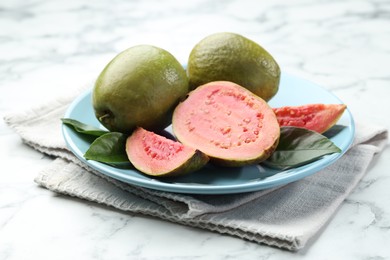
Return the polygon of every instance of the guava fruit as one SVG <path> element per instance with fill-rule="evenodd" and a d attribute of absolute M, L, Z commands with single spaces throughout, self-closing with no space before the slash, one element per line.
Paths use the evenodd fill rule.
<path fill-rule="evenodd" d="M 271 107 L 262 99 L 248 90 L 232 82 L 224 81 L 218 81 L 205 84 L 197 88 L 189 93 L 187 98 L 177 106 L 174 112 L 172 122 L 172 128 L 177 139 L 185 145 L 201 151 L 210 157 L 210 161 L 220 165 L 234 167 L 257 163 L 267 159 L 277 146 L 280 134 L 280 128 L 275 115 Z"/>
<path fill-rule="evenodd" d="M 92 92 L 92 102 L 96 117 L 108 130 L 126 133 L 130 133 L 138 126 L 150 130 L 158 131 L 164 128 L 170 124 L 173 110 L 180 100 L 184 98 L 189 91 L 188 80 L 185 70 L 172 54 L 167 51 L 157 47 L 148 45 L 137 45 L 125 50 L 112 59 L 106 66 L 97 79 Z"/>
<path fill-rule="evenodd" d="M 229 81 L 234 82 L 249 90 L 263 99 L 268 101 L 278 92 L 281 72 L 278 64 L 271 54 L 265 49 L 257 43 L 241 35 L 227 32 L 220 32 L 208 36 L 203 39 L 194 46 L 189 56 L 187 68 L 187 73 L 189 78 L 190 90 L 209 82 L 216 81 Z"/>
<path fill-rule="evenodd" d="M 126 152 L 130 161 L 136 169 L 148 175 L 162 177 L 181 175 L 193 172 L 203 167 L 209 160 L 207 156 L 198 150 L 186 146 L 180 143 L 139 127 L 126 139 Z"/>
<path fill-rule="evenodd" d="M 273 109 L 280 125 L 281 126 L 291 126 L 304 128 L 315 131 L 319 133 L 323 133 L 329 129 L 336 124 L 339 119 L 342 115 L 346 108 L 346 104 L 305 104 L 307 105 L 295 106 L 286 106 Z"/>

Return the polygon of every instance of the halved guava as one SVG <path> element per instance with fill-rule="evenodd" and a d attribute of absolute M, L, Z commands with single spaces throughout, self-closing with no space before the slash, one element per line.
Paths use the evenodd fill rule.
<path fill-rule="evenodd" d="M 198 150 L 188 147 L 180 143 L 139 127 L 126 139 L 126 152 L 130 161 L 136 169 L 148 175 L 157 176 L 173 176 L 185 174 L 198 170 L 206 164 L 209 160 L 207 156 Z"/>
<path fill-rule="evenodd" d="M 211 161 L 218 164 L 226 166 L 240 166 L 249 164 L 258 163 L 268 158 L 277 146 L 280 134 L 280 129 L 275 115 L 271 107 L 265 101 L 248 90 L 232 82 L 226 81 L 215 81 L 203 85 L 190 92 L 187 98 L 177 106 L 174 112 L 172 120 L 172 128 L 174 133 L 179 141 L 188 146 L 201 151 L 209 156 Z"/>
<path fill-rule="evenodd" d="M 277 117 L 280 126 L 291 126 L 304 128 L 315 131 L 319 133 L 323 133 L 329 129 L 336 124 L 339 119 L 342 115 L 346 108 L 346 104 L 306 104 L 308 105 L 294 106 L 286 106 L 278 108 L 273 109 Z"/>

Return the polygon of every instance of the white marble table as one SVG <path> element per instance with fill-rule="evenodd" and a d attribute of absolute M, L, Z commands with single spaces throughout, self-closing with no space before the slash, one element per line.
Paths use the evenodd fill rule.
<path fill-rule="evenodd" d="M 315 82 L 330 90 L 346 103 L 357 120 L 383 125 L 390 128 L 390 2 L 386 0 L 357 0 L 323 1 L 318 0 L 266 1 L 233 0 L 229 1 L 127 1 L 121 0 L 107 1 L 29 0 L 6 0 L 0 3 L 0 116 L 50 100 L 53 96 L 60 95 L 92 81 L 112 57 L 124 49 L 136 44 L 145 43 L 156 45 L 169 51 L 184 64 L 193 45 L 206 35 L 221 31 L 230 31 L 242 34 L 258 42 L 270 51 L 284 71 Z M 303 250 L 293 253 L 227 236 L 178 225 L 138 215 L 129 215 L 95 204 L 58 195 L 37 186 L 33 181 L 38 172 L 52 160 L 23 144 L 18 136 L 0 120 L 0 259 L 253 259 L 390 259 L 390 149 L 386 149 L 370 168 L 369 172 L 314 241 Z"/>

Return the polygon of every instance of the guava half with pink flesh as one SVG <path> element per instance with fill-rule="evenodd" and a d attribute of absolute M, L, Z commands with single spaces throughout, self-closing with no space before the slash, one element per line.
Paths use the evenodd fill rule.
<path fill-rule="evenodd" d="M 179 141 L 187 146 L 197 149 L 209 156 L 211 161 L 217 164 L 227 166 L 240 166 L 257 163 L 267 159 L 276 148 L 280 134 L 280 128 L 275 115 L 271 107 L 265 101 L 248 90 L 232 82 L 226 81 L 215 81 L 203 85 L 190 92 L 187 98 L 177 106 L 174 112 L 172 120 L 172 128 L 174 133 Z"/>
<path fill-rule="evenodd" d="M 180 143 L 139 127 L 126 139 L 126 152 L 130 161 L 136 169 L 148 175 L 157 176 L 172 176 L 181 175 L 196 171 L 204 166 L 209 160 L 207 156 L 198 150 L 188 147 Z"/>
<path fill-rule="evenodd" d="M 346 108 L 346 104 L 306 104 L 308 105 L 294 106 L 286 106 L 278 108 L 273 109 L 277 117 L 280 126 L 291 126 L 304 128 L 315 131 L 319 133 L 323 133 L 329 129 L 336 124 L 339 119 L 342 115 Z"/>

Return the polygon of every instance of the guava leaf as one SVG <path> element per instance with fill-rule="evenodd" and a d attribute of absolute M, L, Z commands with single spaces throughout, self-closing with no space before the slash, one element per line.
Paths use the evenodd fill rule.
<path fill-rule="evenodd" d="M 94 140 L 84 155 L 84 159 L 98 161 L 104 163 L 113 164 L 130 163 L 126 153 L 126 143 L 127 135 L 117 132 L 108 132 Z"/>
<path fill-rule="evenodd" d="M 73 119 L 67 118 L 61 118 L 61 121 L 65 124 L 72 127 L 74 130 L 80 133 L 93 136 L 101 136 L 107 133 L 109 132 L 98 128 L 93 126 L 87 125 L 79 121 Z"/>
<path fill-rule="evenodd" d="M 340 153 L 341 151 L 330 139 L 314 131 L 302 128 L 294 127 L 281 127 L 281 130 L 279 143 L 276 149 L 270 157 L 263 163 L 267 166 L 279 169 L 286 169 L 296 167 L 315 161 L 325 155 L 336 153 Z"/>

